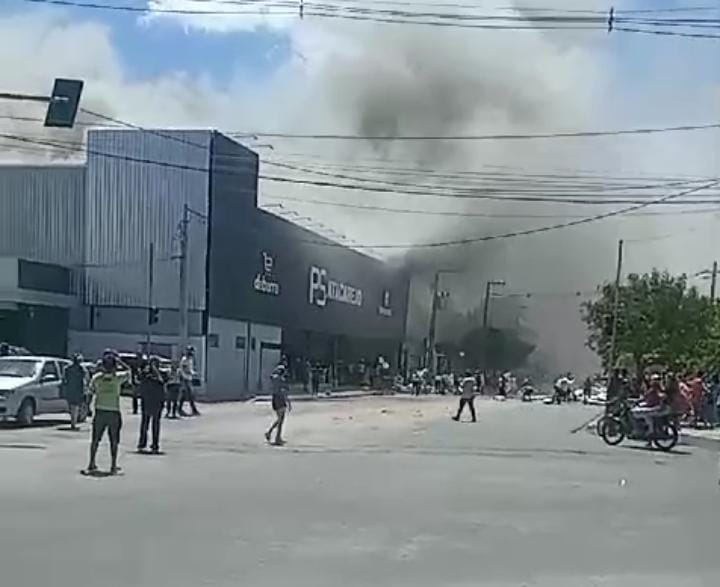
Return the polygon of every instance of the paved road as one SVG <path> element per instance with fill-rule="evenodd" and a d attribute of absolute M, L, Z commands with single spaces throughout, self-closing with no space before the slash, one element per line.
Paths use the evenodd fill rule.
<path fill-rule="evenodd" d="M 77 474 L 86 457 L 87 435 L 59 429 L 56 424 L 25 430 L 0 426 L 0 584 L 11 587 L 74 586 L 130 587 L 277 586 L 454 585 L 622 586 L 720 585 L 720 496 L 717 455 L 705 449 L 684 447 L 677 454 L 663 455 L 629 446 L 611 449 L 589 434 L 567 432 L 592 416 L 594 409 L 480 401 L 478 424 L 452 422 L 449 418 L 455 399 L 368 398 L 343 402 L 297 404 L 288 426 L 289 445 L 281 449 L 265 446 L 261 433 L 268 421 L 266 405 L 207 406 L 203 418 L 166 424 L 165 457 L 123 454 L 124 476 L 92 480 Z M 124 446 L 132 449 L 137 419 L 126 416 Z"/>

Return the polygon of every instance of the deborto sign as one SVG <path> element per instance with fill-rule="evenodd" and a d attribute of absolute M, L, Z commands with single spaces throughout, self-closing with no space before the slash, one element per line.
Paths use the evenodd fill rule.
<path fill-rule="evenodd" d="M 361 307 L 363 303 L 363 294 L 362 289 L 353 286 L 349 284 L 332 279 L 328 274 L 328 270 L 312 265 L 309 271 L 309 303 L 320 307 L 324 307 L 331 301 L 338 302 L 355 306 Z"/>

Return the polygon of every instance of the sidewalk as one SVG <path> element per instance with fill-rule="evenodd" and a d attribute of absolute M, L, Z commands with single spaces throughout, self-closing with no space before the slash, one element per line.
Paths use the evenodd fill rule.
<path fill-rule="evenodd" d="M 681 438 L 683 443 L 704 448 L 716 449 L 720 449 L 720 428 L 710 429 L 705 429 L 683 428 L 681 432 Z"/>

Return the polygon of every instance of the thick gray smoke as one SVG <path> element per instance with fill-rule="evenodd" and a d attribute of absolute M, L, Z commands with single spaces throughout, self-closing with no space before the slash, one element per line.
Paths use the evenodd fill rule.
<path fill-rule="evenodd" d="M 672 124 L 682 114 L 661 95 L 653 95 L 660 117 L 643 118 L 644 104 L 628 101 L 621 117 L 607 104 L 624 96 L 607 64 L 612 63 L 597 34 L 524 32 L 515 34 L 402 27 L 353 27 L 351 48 L 333 53 L 312 76 L 314 106 L 293 118 L 298 130 L 325 129 L 369 135 L 430 135 L 520 133 L 623 127 L 624 123 Z M 579 303 L 600 282 L 613 276 L 617 238 L 638 238 L 685 230 L 691 225 L 681 220 L 665 221 L 660 217 L 637 217 L 631 220 L 609 221 L 534 236 L 438 249 L 413 249 L 409 263 L 420 270 L 423 284 L 414 287 L 409 331 L 419 338 L 427 332 L 430 275 L 437 269 L 461 269 L 463 274 L 444 277 L 451 295 L 450 306 L 461 313 L 479 306 L 487 279 L 504 279 L 507 293 L 531 292 L 530 298 L 514 297 L 492 301 L 509 325 L 517 321 L 519 312 L 537 330 L 539 347 L 557 369 L 588 370 L 596 364 L 583 347 L 585 332 L 579 317 Z M 584 169 L 615 176 L 674 173 L 709 173 L 717 150 L 717 138 L 670 135 L 666 137 L 584 140 L 481 142 L 435 141 L 379 141 L 334 145 L 338 160 L 387 162 L 391 166 L 418 166 L 424 169 L 485 171 L 494 169 L 522 173 L 574 173 Z M 340 211 L 333 215 L 361 243 L 422 243 L 492 235 L 564 222 L 569 219 L 479 219 L 475 217 L 419 216 Z M 364 195 L 360 199 L 344 193 L 335 197 L 340 201 L 439 211 L 591 216 L 612 208 L 401 196 Z M 643 270 L 668 261 L 667 247 L 632 247 L 628 267 Z M 449 184 L 419 176 L 399 179 L 445 187 Z M 706 121 L 719 108 L 708 100 Z M 303 190 L 307 197 L 318 197 L 318 190 Z M 670 168 L 666 166 L 670 153 L 674 159 Z M 385 178 L 398 181 L 397 174 Z"/>
<path fill-rule="evenodd" d="M 63 11 L 35 12 L 31 15 L 0 18 L 0 32 L 7 50 L 0 57 L 4 81 L 11 90 L 43 91 L 57 72 L 87 79 L 86 106 L 145 125 L 386 135 L 426 135 L 515 133 L 667 125 L 716 120 L 720 114 L 720 92 L 716 83 L 702 83 L 702 64 L 715 68 L 701 53 L 702 46 L 640 38 L 631 41 L 599 32 L 501 31 L 382 25 L 317 19 L 272 21 L 276 30 L 289 34 L 291 59 L 261 84 L 250 84 L 240 76 L 220 85 L 203 77 L 193 78 L 181 72 L 140 80 L 126 70 L 104 25 L 65 19 Z M 627 245 L 627 270 L 647 270 L 655 265 L 691 272 L 709 264 L 715 237 L 708 217 L 642 217 L 591 224 L 537 235 L 464 246 L 412 249 L 409 262 L 428 282 L 435 269 L 462 268 L 464 273 L 442 278 L 454 309 L 461 312 L 478 307 L 487 279 L 505 279 L 505 293 L 532 292 L 533 298 L 493 299 L 495 320 L 513 323 L 519 315 L 539 333 L 537 343 L 556 368 L 582 370 L 592 367 L 592 357 L 583 350 L 584 331 L 578 317 L 578 301 L 567 293 L 588 290 L 614 274 L 616 240 L 680 234 L 682 238 Z M 676 175 L 709 176 L 717 173 L 718 135 L 692 133 L 585 140 L 529 141 L 355 141 L 341 142 L 272 140 L 274 150 L 259 149 L 264 158 L 337 174 L 458 188 L 458 179 L 359 171 L 358 166 L 412 168 L 442 172 L 566 173 L 589 169 L 602 176 Z M 522 218 L 403 214 L 319 205 L 298 200 L 324 200 L 345 204 L 471 214 L 591 216 L 609 208 L 373 193 L 262 182 L 260 199 L 309 217 L 363 244 L 418 244 L 500 234 L 564 222 L 568 218 Z M 183 26 L 223 35 L 258 26 L 258 17 L 153 16 L 144 24 L 151 28 L 157 20 L 180 20 Z M 410 332 L 421 334 L 427 326 L 428 288 L 416 285 Z M 263 172 L 329 180 L 324 176 L 264 166 Z M 377 249 L 374 254 L 406 259 L 407 249 Z M 566 1 L 567 8 L 602 8 L 592 1 Z M 180 8 L 184 0 L 155 0 L 155 4 Z M 8 126 L 4 120 L 2 128 L 29 132 L 27 125 Z M 523 1 L 524 10 L 544 3 Z M 51 135 L 77 141 L 76 134 Z M 24 158 L 31 155 L 17 150 L 12 156 Z M 636 68 L 621 66 L 636 59 Z"/>

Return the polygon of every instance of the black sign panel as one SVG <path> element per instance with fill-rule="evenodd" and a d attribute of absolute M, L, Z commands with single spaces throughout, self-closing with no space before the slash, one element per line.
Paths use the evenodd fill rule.
<path fill-rule="evenodd" d="M 74 124 L 79 105 L 80 98 L 84 84 L 82 80 L 64 79 L 59 78 L 55 80 L 45 120 L 44 126 L 49 127 L 71 128 Z"/>
<path fill-rule="evenodd" d="M 395 339 L 403 339 L 409 283 L 405 274 L 367 256 L 327 240 L 281 218 L 248 205 L 247 198 L 254 203 L 256 179 L 251 170 L 239 168 L 235 174 L 229 173 L 226 159 L 225 164 L 214 171 L 211 185 L 209 267 L 209 311 L 212 316 L 271 324 L 288 328 L 308 330 L 351 336 Z"/>

